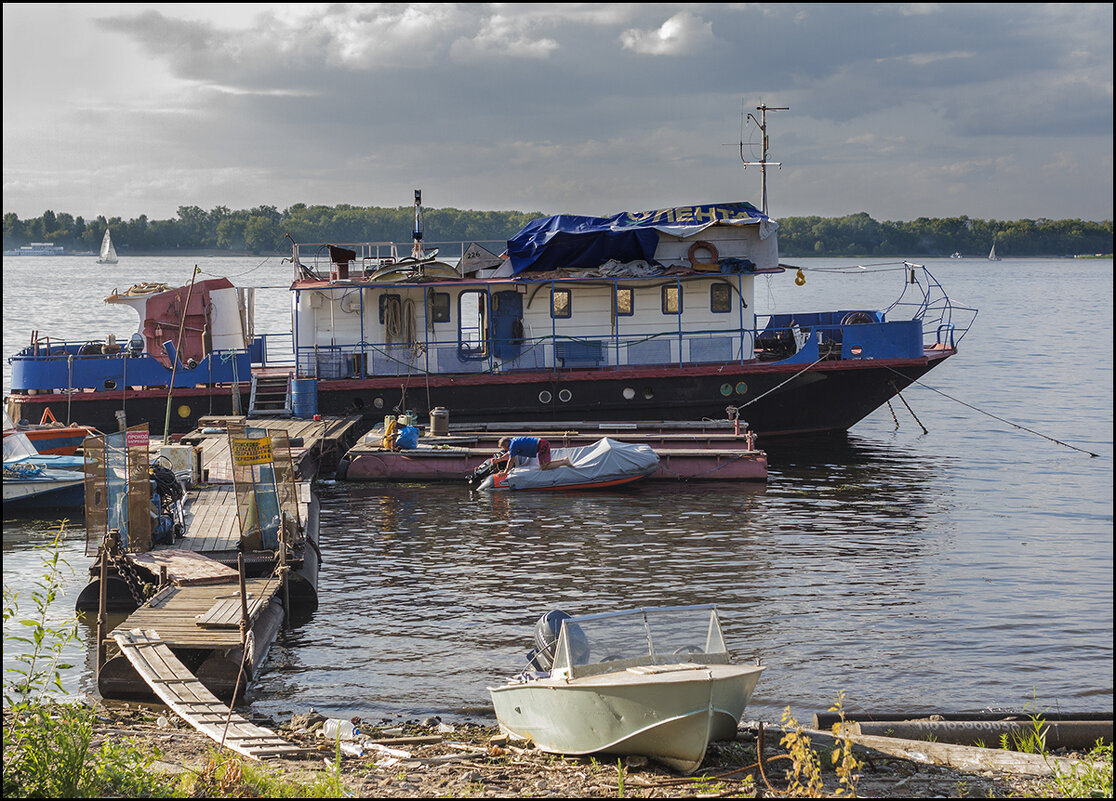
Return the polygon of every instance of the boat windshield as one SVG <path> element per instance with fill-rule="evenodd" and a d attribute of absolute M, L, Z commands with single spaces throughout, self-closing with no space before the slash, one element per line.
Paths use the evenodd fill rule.
<path fill-rule="evenodd" d="M 4 417 L 3 458 L 4 462 L 21 458 L 30 458 L 38 456 L 38 452 L 25 433 L 17 431 L 5 409 Z"/>
<path fill-rule="evenodd" d="M 628 611 L 569 618 L 563 621 L 554 663 L 554 672 L 565 672 L 570 676 L 587 675 L 639 665 L 657 665 L 683 662 L 728 663 L 728 656 L 715 605 L 647 608 Z"/>

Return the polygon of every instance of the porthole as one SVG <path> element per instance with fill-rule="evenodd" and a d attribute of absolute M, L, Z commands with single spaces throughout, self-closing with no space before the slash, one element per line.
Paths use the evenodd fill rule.
<path fill-rule="evenodd" d="M 384 400 L 380 397 L 376 397 L 373 401 L 374 407 L 378 410 L 382 410 L 384 407 Z"/>
<path fill-rule="evenodd" d="M 732 393 L 732 384 L 725 383 L 720 386 L 720 394 L 726 397 Z"/>
<path fill-rule="evenodd" d="M 635 398 L 636 393 L 634 389 L 630 387 L 625 387 L 622 392 L 622 396 L 627 400 L 631 400 Z"/>
<path fill-rule="evenodd" d="M 559 391 L 558 396 L 559 400 L 564 403 L 568 403 L 572 398 L 572 393 L 567 389 L 563 389 Z"/>
<path fill-rule="evenodd" d="M 545 404 L 549 404 L 552 400 L 552 395 L 548 390 L 544 390 L 539 393 L 538 398 L 539 402 Z"/>
<path fill-rule="evenodd" d="M 650 400 L 654 398 L 654 390 L 649 386 L 643 387 L 642 395 L 645 400 Z"/>
<path fill-rule="evenodd" d="M 181 419 L 185 419 L 189 417 L 191 413 L 191 408 L 187 405 L 183 404 L 177 407 L 177 413 Z"/>
<path fill-rule="evenodd" d="M 742 381 L 737 383 L 735 389 L 736 393 L 742 395 L 747 394 L 748 388 L 747 383 Z"/>
<path fill-rule="evenodd" d="M 106 390 L 113 390 L 117 388 L 117 382 L 113 379 L 106 379 L 103 383 L 103 388 Z"/>
<path fill-rule="evenodd" d="M 863 351 L 862 347 L 858 345 L 855 345 L 850 348 L 851 355 L 856 356 L 860 356 Z"/>

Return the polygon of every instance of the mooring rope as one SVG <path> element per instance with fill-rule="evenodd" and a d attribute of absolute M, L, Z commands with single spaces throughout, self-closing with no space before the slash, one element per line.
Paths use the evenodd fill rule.
<path fill-rule="evenodd" d="M 774 392 L 803 374 L 824 360 L 825 357 L 820 357 L 818 360 L 808 365 L 802 370 L 758 396 L 746 402 L 735 407 L 737 411 L 741 410 Z"/>
<path fill-rule="evenodd" d="M 1012 427 L 1017 428 L 1073 450 L 1087 454 L 1092 458 L 1098 458 L 1100 454 L 1075 446 L 1017 423 L 1008 420 L 986 411 L 921 382 L 916 379 L 912 379 L 889 366 L 888 369 L 915 384 L 932 391 L 946 398 Z"/>

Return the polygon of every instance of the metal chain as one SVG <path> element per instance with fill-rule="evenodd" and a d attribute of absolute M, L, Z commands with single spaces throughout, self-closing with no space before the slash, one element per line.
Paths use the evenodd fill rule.
<path fill-rule="evenodd" d="M 133 565 L 129 562 L 125 553 L 119 549 L 119 544 L 117 540 L 112 540 L 106 547 L 105 554 L 109 561 L 125 584 L 137 605 L 141 606 L 147 601 L 147 596 L 144 590 L 144 583 L 140 578 Z"/>

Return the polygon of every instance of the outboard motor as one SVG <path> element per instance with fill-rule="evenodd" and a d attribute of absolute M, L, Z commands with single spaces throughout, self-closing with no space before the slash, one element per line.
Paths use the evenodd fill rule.
<path fill-rule="evenodd" d="M 483 462 L 468 475 L 466 479 L 469 484 L 474 488 L 487 477 L 496 473 L 503 466 L 504 460 L 493 457 Z"/>
<path fill-rule="evenodd" d="M 536 625 L 534 635 L 535 649 L 528 654 L 529 667 L 541 671 L 548 671 L 552 668 L 558 639 L 561 631 L 562 621 L 572 616 L 560 610 L 552 610 L 542 616 Z"/>

